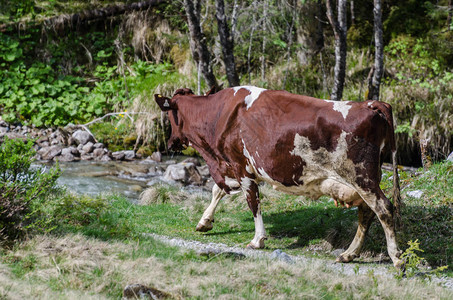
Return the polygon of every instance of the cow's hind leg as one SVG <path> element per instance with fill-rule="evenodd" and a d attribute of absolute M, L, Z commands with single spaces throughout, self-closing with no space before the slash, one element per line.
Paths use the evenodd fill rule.
<path fill-rule="evenodd" d="M 359 256 L 362 246 L 363 246 L 366 234 L 374 218 L 375 214 L 366 203 L 363 203 L 358 206 L 358 216 L 359 222 L 356 234 L 351 244 L 348 249 L 337 258 L 337 262 L 350 262 L 355 258 Z"/>
<path fill-rule="evenodd" d="M 360 195 L 377 216 L 384 230 L 386 238 L 388 254 L 392 260 L 395 267 L 399 268 L 403 266 L 403 261 L 398 257 L 402 254 L 398 249 L 395 230 L 393 215 L 393 207 L 392 203 L 388 200 L 382 191 L 378 186 L 375 192 L 366 192 L 362 191 Z"/>
<path fill-rule="evenodd" d="M 246 187 L 242 186 L 244 190 L 247 200 L 248 205 L 252 212 L 254 217 L 255 229 L 255 235 L 253 239 L 247 246 L 247 248 L 255 249 L 264 248 L 264 241 L 266 238 L 266 234 L 263 220 L 261 212 L 261 207 L 259 197 L 259 193 L 258 186 L 255 181 L 251 180 L 244 185 Z M 248 177 L 245 181 L 249 181 Z"/>
<path fill-rule="evenodd" d="M 218 204 L 222 197 L 226 194 L 224 190 L 219 187 L 215 184 L 212 189 L 212 199 L 210 204 L 203 214 L 203 215 L 198 224 L 196 228 L 196 232 L 197 231 L 205 232 L 210 230 L 213 228 L 213 224 L 215 210 Z"/>

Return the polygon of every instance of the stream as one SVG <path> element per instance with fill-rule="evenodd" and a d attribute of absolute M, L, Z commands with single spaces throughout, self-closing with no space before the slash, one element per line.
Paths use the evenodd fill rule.
<path fill-rule="evenodd" d="M 58 185 L 64 186 L 70 191 L 82 195 L 95 196 L 105 194 L 116 194 L 121 195 L 134 202 L 138 200 L 140 193 L 149 186 L 160 183 L 173 184 L 179 185 L 186 190 L 202 190 L 204 187 L 189 186 L 185 187 L 175 182 L 170 182 L 164 179 L 163 176 L 167 167 L 172 164 L 179 163 L 187 157 L 181 156 L 175 156 L 173 157 L 163 157 L 162 162 L 157 162 L 150 160 L 140 160 L 128 162 L 122 161 L 114 161 L 106 162 L 96 161 L 62 162 L 59 163 L 62 173 L 57 181 Z M 35 166 L 44 165 L 51 168 L 54 164 L 35 163 Z"/>

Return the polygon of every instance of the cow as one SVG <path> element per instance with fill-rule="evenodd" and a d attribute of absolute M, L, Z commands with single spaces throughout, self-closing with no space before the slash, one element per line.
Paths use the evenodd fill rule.
<path fill-rule="evenodd" d="M 399 268 L 402 264 L 396 240 L 393 212 L 394 206 L 380 189 L 381 171 L 384 156 L 391 154 L 393 159 L 394 181 L 393 197 L 398 213 L 400 200 L 392 109 L 389 104 L 378 101 L 352 102 L 323 100 L 276 90 L 268 90 L 253 86 L 239 86 L 197 97 L 190 89 L 178 89 L 172 98 L 155 94 L 155 100 L 162 111 L 167 112 L 171 125 L 171 135 L 168 141 L 168 149 L 180 150 L 189 145 L 196 149 L 206 161 L 215 184 L 212 190 L 212 199 L 195 230 L 206 231 L 212 229 L 213 216 L 218 203 L 224 195 L 242 191 L 253 214 L 255 225 L 255 235 L 247 247 L 255 249 L 263 248 L 266 234 L 261 212 L 258 183 L 267 182 L 275 189 L 287 193 L 306 196 L 314 199 L 327 195 L 348 206 L 357 206 L 359 221 L 357 232 L 349 248 L 337 258 L 337 262 L 350 262 L 359 255 L 369 226 L 376 215 L 384 229 L 388 252 L 395 266 Z"/>

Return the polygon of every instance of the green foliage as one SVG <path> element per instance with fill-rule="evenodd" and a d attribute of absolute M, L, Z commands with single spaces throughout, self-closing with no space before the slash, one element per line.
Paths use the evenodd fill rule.
<path fill-rule="evenodd" d="M 152 88 L 172 77 L 170 64 L 154 65 L 140 61 L 129 68 L 124 77 L 118 75 L 117 66 L 110 66 L 107 60 L 112 55 L 111 51 L 100 50 L 96 55 L 95 60 L 99 63 L 92 74 L 98 79 L 92 87 L 79 77 L 67 76 L 60 76 L 51 65 L 33 61 L 29 66 L 26 62 L 24 52 L 20 45 L 22 41 L 0 34 L 0 88 L 0 108 L 3 112 L 3 118 L 9 122 L 19 121 L 40 126 L 65 125 L 69 123 L 81 123 L 111 111 L 115 107 L 128 107 L 131 98 L 146 89 Z M 130 90 L 128 95 L 125 89 L 126 84 Z"/>
<path fill-rule="evenodd" d="M 404 263 L 404 270 L 397 270 L 396 277 L 399 278 L 405 277 L 410 278 L 419 275 L 428 276 L 434 274 L 438 274 L 448 268 L 448 266 L 444 266 L 438 267 L 433 270 L 427 271 L 423 270 L 423 265 L 427 262 L 424 258 L 419 256 L 416 252 L 424 252 L 424 250 L 420 249 L 420 244 L 418 240 L 413 241 L 411 240 L 407 243 L 409 246 L 400 257 Z"/>
<path fill-rule="evenodd" d="M 45 215 L 39 204 L 46 201 L 52 193 L 56 191 L 56 181 L 59 175 L 59 171 L 58 167 L 46 171 L 45 169 L 31 166 L 32 159 L 34 152 L 32 148 L 33 142 L 31 141 L 25 143 L 21 140 L 13 140 L 7 139 L 0 145 L 0 242 L 15 240 L 21 238 L 26 234 L 33 231 L 47 231 L 51 229 L 51 223 L 43 216 Z"/>

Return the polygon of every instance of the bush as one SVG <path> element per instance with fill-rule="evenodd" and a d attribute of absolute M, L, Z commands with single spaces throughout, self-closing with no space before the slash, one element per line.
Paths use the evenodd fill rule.
<path fill-rule="evenodd" d="M 45 230 L 50 229 L 50 220 L 44 217 L 43 211 L 38 203 L 45 201 L 52 193 L 56 191 L 56 181 L 59 176 L 59 167 L 51 168 L 48 172 L 43 168 L 30 166 L 35 152 L 32 147 L 34 143 L 31 141 L 25 142 L 19 139 L 13 140 L 6 138 L 0 148 L 0 244 L 22 238 L 29 232 L 35 230 Z"/>

